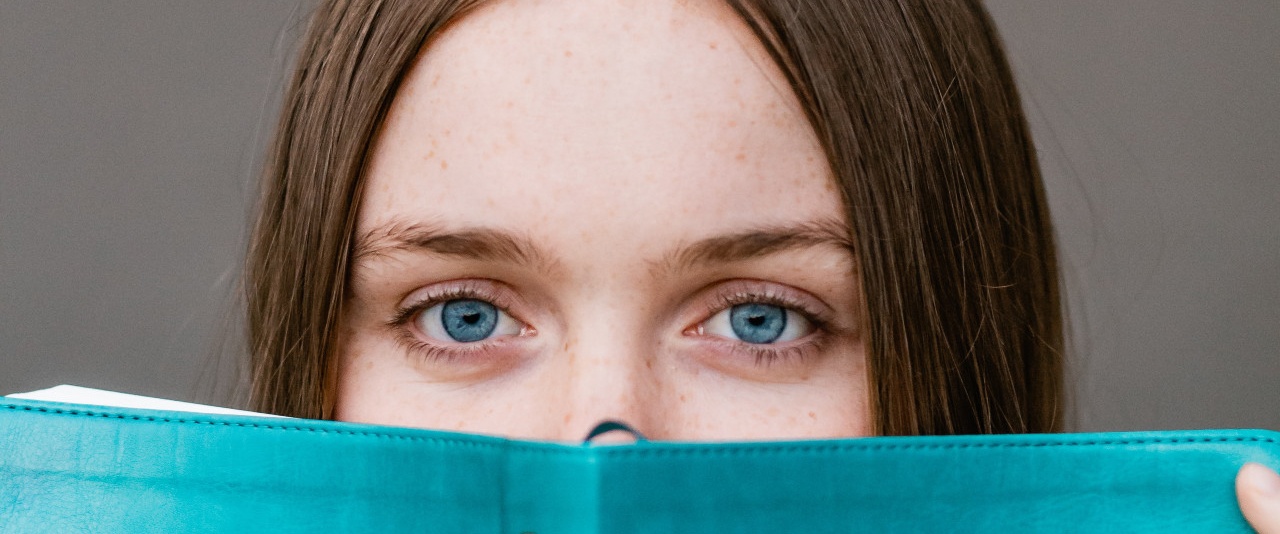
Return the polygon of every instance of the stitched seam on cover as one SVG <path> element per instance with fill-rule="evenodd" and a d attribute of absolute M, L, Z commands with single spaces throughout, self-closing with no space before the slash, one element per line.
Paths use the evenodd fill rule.
<path fill-rule="evenodd" d="M 838 446 L 793 446 L 771 447 L 638 449 L 615 449 L 603 453 L 612 457 L 713 456 L 767 456 L 779 453 L 812 453 L 816 454 L 842 452 L 910 451 L 910 449 L 928 449 L 1001 448 L 1039 448 L 1107 446 L 1129 446 L 1133 444 L 1247 443 L 1280 443 L 1271 438 L 1243 438 L 1163 438 L 1141 439 L 1090 439 L 1086 441 L 1062 442 L 976 443 L 849 443 Z"/>
<path fill-rule="evenodd" d="M 1027 448 L 1075 447 L 1110 445 L 1186 444 L 1203 443 L 1259 443 L 1276 444 L 1280 442 L 1273 438 L 1249 437 L 1189 437 L 1115 440 L 1052 441 L 1036 442 L 911 444 L 884 444 L 850 443 L 838 445 L 793 445 L 770 447 L 759 446 L 681 449 L 615 449 L 598 452 L 610 456 L 669 456 L 742 456 L 792 453 L 819 454 L 850 451 L 922 450 Z M 465 440 L 411 436 L 396 434 L 325 429 L 299 425 L 275 425 L 129 415 L 83 410 L 70 410 L 6 404 L 0 406 L 7 409 L 65 415 L 139 421 L 233 427 L 358 436 L 421 442 L 462 445 L 479 448 L 505 448 L 527 453 L 576 454 L 577 449 L 567 450 L 517 446 L 512 443 L 481 443 Z"/>
<path fill-rule="evenodd" d="M 1188 444 L 1203 443 L 1255 443 L 1280 444 L 1276 439 L 1256 437 L 1214 437 L 1190 438 L 1165 438 L 1110 440 L 1054 441 L 1034 442 L 911 444 L 893 444 L 855 443 L 836 445 L 793 445 L 774 447 L 754 447 L 679 449 L 642 449 L 636 450 L 618 449 L 601 452 L 612 457 L 658 457 L 739 456 L 764 456 L 784 453 L 825 454 L 841 452 L 869 452 L 899 450 L 999 449 L 1010 448 L 1035 448 L 1080 447 L 1114 445 Z"/>

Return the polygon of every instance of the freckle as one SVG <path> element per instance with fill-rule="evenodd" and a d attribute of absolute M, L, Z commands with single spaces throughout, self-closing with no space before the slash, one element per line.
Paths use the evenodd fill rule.
<path fill-rule="evenodd" d="M 738 153 L 734 158 L 738 161 L 745 161 L 746 157 L 745 153 Z"/>
<path fill-rule="evenodd" d="M 564 56 L 567 57 L 572 57 L 573 55 L 573 53 L 569 50 L 565 50 L 564 52 Z"/>
<path fill-rule="evenodd" d="M 686 395 L 682 394 L 679 397 L 680 402 L 686 402 Z"/>
<path fill-rule="evenodd" d="M 710 49 L 718 49 L 718 43 L 716 42 L 710 42 L 708 45 Z"/>
<path fill-rule="evenodd" d="M 811 411 L 812 412 L 808 412 L 808 416 L 812 419 L 816 420 L 816 413 Z"/>
<path fill-rule="evenodd" d="M 738 124 L 736 120 L 732 120 L 728 121 L 728 126 L 731 127 L 736 127 L 737 125 Z"/>
<path fill-rule="evenodd" d="M 448 164 L 447 161 L 443 160 L 441 162 L 441 169 L 446 169 L 448 168 Z"/>
<path fill-rule="evenodd" d="M 772 407 L 767 410 L 767 415 L 771 417 L 777 416 L 780 410 L 776 407 Z"/>

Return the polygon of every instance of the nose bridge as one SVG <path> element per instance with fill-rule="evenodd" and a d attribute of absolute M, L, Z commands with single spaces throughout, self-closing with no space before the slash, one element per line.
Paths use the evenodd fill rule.
<path fill-rule="evenodd" d="M 582 440 L 600 421 L 613 420 L 624 422 L 642 433 L 649 427 L 653 403 L 649 401 L 654 387 L 652 370 L 654 354 L 645 348 L 644 335 L 635 328 L 624 327 L 622 318 L 597 315 L 591 320 L 579 322 L 571 329 L 560 358 L 564 362 L 567 379 L 563 421 L 559 438 L 565 440 Z"/>

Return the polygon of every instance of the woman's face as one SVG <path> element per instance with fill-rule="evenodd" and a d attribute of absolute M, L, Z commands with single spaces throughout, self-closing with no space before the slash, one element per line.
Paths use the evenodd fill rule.
<path fill-rule="evenodd" d="M 337 419 L 467 431 L 536 439 L 579 440 L 601 419 L 621 419 L 652 439 L 753 439 L 865 435 L 870 431 L 858 288 L 842 205 L 820 146 L 783 76 L 742 22 L 728 8 L 711 2 L 643 1 L 624 2 L 492 2 L 463 18 L 432 42 L 400 88 L 371 156 L 358 225 L 351 287 L 337 372 Z"/>

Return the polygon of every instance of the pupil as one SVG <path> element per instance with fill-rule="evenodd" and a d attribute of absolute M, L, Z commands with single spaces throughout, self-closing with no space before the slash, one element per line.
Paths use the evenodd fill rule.
<path fill-rule="evenodd" d="M 765 344 L 772 343 L 780 337 L 785 330 L 787 321 L 786 310 L 778 306 L 759 303 L 748 303 L 734 306 L 730 311 L 730 325 L 735 335 L 744 342 L 755 344 Z"/>
<path fill-rule="evenodd" d="M 474 299 L 458 299 L 444 303 L 441 312 L 441 321 L 445 333 L 456 342 L 466 343 L 480 341 L 489 337 L 495 330 L 498 322 L 499 312 L 496 307 L 487 302 Z"/>

